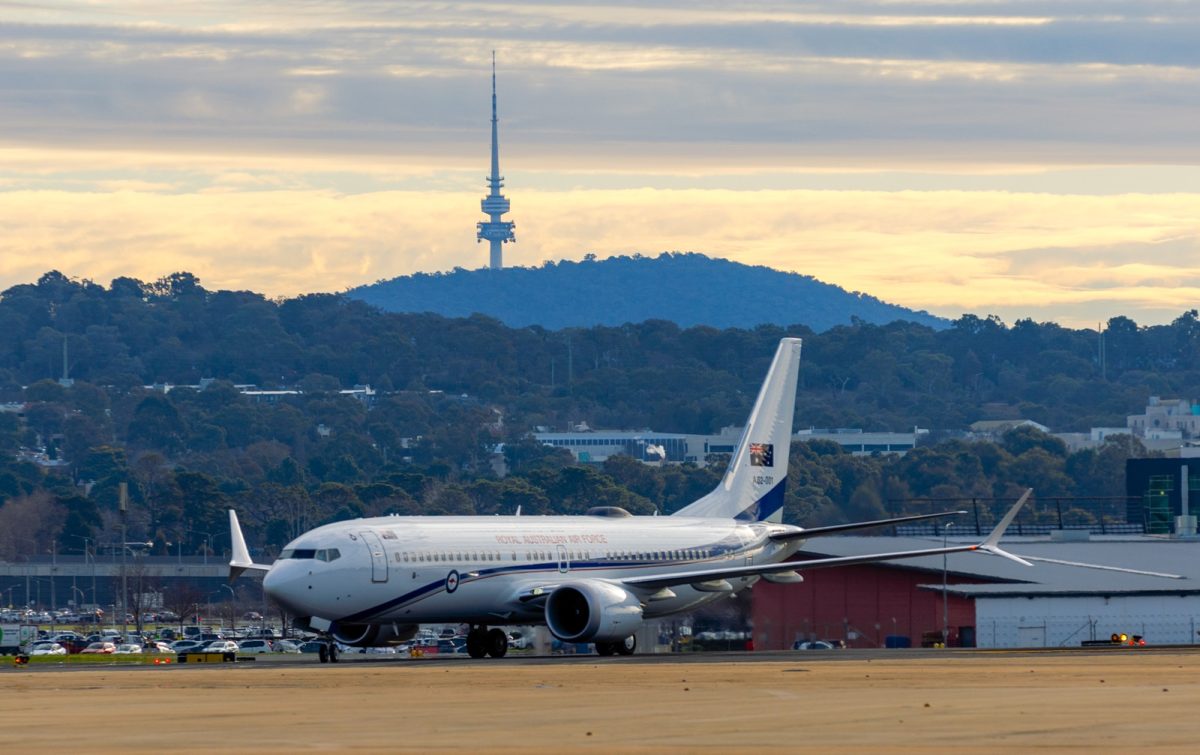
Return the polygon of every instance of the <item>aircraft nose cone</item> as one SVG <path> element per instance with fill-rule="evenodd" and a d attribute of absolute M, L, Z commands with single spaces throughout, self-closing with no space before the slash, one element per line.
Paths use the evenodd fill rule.
<path fill-rule="evenodd" d="M 299 575 L 285 565 L 278 565 L 271 569 L 264 577 L 263 586 L 267 594 L 286 609 L 294 613 L 303 613 L 303 608 L 301 603 L 302 595 L 297 592 L 305 588 L 299 584 Z"/>

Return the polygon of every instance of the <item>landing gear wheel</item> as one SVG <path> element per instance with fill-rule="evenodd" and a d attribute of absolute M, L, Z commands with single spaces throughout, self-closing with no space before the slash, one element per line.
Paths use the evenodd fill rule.
<path fill-rule="evenodd" d="M 620 655 L 627 656 L 633 655 L 636 649 L 636 636 L 631 635 L 623 640 L 618 641 L 614 643 L 616 652 Z"/>
<path fill-rule="evenodd" d="M 487 653 L 494 658 L 501 658 L 506 655 L 508 648 L 508 638 L 505 632 L 498 628 L 493 628 L 487 634 Z"/>
<path fill-rule="evenodd" d="M 336 643 L 332 642 L 329 645 L 328 653 L 330 662 L 335 663 L 339 662 L 339 652 Z"/>
<path fill-rule="evenodd" d="M 612 656 L 616 651 L 615 643 L 609 642 L 596 642 L 595 647 L 597 654 L 601 656 Z"/>
<path fill-rule="evenodd" d="M 325 663 L 329 662 L 329 655 L 327 646 L 325 644 L 321 644 L 318 648 L 318 655 L 320 663 Z"/>
<path fill-rule="evenodd" d="M 488 635 L 485 627 L 474 627 L 468 633 L 466 640 L 466 647 L 468 654 L 471 658 L 480 659 L 486 656 L 489 650 L 488 643 Z"/>

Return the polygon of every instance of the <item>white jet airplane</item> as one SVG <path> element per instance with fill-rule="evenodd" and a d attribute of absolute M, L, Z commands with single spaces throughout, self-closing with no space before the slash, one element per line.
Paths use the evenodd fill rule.
<path fill-rule="evenodd" d="M 248 570 L 265 572 L 264 590 L 304 626 L 347 646 L 383 646 L 412 637 L 421 623 L 465 623 L 471 626 L 466 647 L 472 658 L 505 656 L 508 636 L 495 625 L 544 625 L 563 642 L 594 643 L 599 655 L 632 654 L 641 622 L 689 610 L 752 586 L 759 579 L 784 583 L 800 582 L 802 570 L 977 550 L 1029 563 L 1000 549 L 999 540 L 1031 492 L 1022 496 L 981 543 L 859 556 L 789 561 L 811 537 L 964 513 L 950 512 L 806 529 L 781 523 L 801 346 L 800 338 L 784 338 L 780 344 L 742 436 L 721 483 L 713 491 L 670 516 L 633 516 L 618 507 L 597 507 L 582 516 L 391 516 L 338 522 L 313 529 L 290 542 L 271 566 L 252 562 L 235 511 L 231 510 L 231 579 Z M 336 660 L 336 643 L 320 658 Z"/>

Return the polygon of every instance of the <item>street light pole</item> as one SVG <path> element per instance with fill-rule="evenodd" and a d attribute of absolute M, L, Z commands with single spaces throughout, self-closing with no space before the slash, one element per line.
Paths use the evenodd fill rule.
<path fill-rule="evenodd" d="M 943 552 L 943 615 L 942 640 L 943 647 L 948 646 L 948 593 L 947 584 L 948 578 L 947 553 Z M 948 532 L 953 523 L 946 523 L 943 532 L 943 549 L 947 548 Z"/>
<path fill-rule="evenodd" d="M 122 627 L 122 640 L 126 639 L 128 626 L 127 617 L 128 613 L 127 572 L 127 560 L 126 553 L 128 549 L 125 544 L 127 540 L 126 521 L 128 491 L 127 482 L 119 482 L 119 509 L 121 518 L 122 534 L 121 601 Z"/>
<path fill-rule="evenodd" d="M 236 594 L 232 586 L 224 583 L 221 588 L 229 590 L 231 596 L 230 611 L 231 623 L 231 631 L 236 632 Z"/>
<path fill-rule="evenodd" d="M 50 595 L 51 609 L 52 613 L 57 610 L 56 599 L 56 591 L 55 578 L 57 575 L 57 539 L 52 540 L 52 563 L 50 583 Z"/>

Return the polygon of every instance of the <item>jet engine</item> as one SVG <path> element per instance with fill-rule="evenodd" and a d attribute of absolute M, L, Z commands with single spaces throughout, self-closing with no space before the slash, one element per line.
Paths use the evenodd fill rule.
<path fill-rule="evenodd" d="M 349 624 L 335 623 L 331 629 L 330 635 L 339 643 L 354 647 L 380 647 L 400 643 L 415 636 L 419 625 L 375 624 Z"/>
<path fill-rule="evenodd" d="M 582 580 L 563 584 L 552 591 L 545 604 L 546 623 L 552 634 L 561 640 L 571 642 L 614 642 L 633 635 L 641 625 L 643 618 L 643 606 L 637 597 L 619 585 L 597 580 Z"/>

